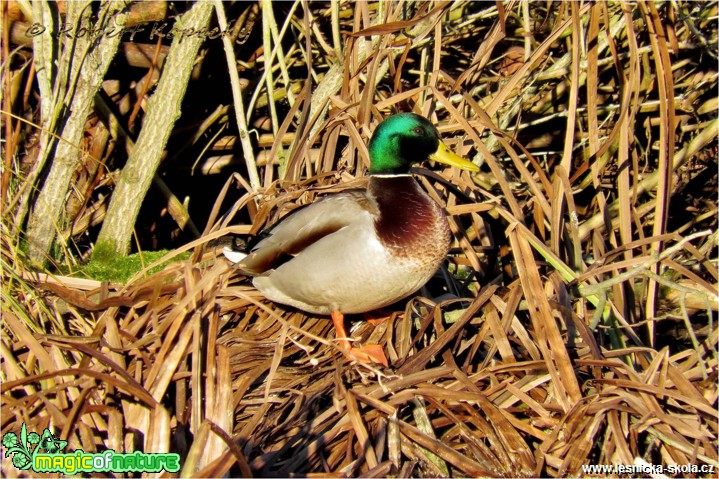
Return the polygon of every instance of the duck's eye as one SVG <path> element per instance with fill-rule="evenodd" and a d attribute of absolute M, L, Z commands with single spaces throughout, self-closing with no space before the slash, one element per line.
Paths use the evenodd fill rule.
<path fill-rule="evenodd" d="M 412 129 L 412 132 L 418 135 L 420 135 L 424 134 L 424 130 L 422 127 L 418 126 Z"/>

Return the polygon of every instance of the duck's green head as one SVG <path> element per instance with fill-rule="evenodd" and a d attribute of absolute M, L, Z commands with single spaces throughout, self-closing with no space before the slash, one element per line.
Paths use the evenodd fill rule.
<path fill-rule="evenodd" d="M 412 113 L 401 113 L 389 117 L 380 123 L 369 142 L 369 152 L 371 165 L 370 174 L 397 174 L 408 173 L 412 164 L 420 163 L 429 159 L 470 171 L 479 171 L 477 166 L 452 152 L 441 140 L 437 128 L 422 116 Z"/>

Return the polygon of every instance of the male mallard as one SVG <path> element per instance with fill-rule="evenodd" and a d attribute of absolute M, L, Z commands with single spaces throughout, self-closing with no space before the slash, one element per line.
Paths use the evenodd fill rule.
<path fill-rule="evenodd" d="M 475 165 L 450 151 L 440 139 L 438 130 L 425 118 L 413 113 L 402 113 L 387 118 L 376 129 L 369 143 L 370 181 L 366 191 L 352 190 L 326 197 L 285 217 L 246 256 L 225 248 L 225 255 L 245 273 L 254 277 L 253 284 L 267 299 L 312 313 L 331 315 L 341 347 L 349 358 L 365 362 L 388 364 L 380 345 L 351 346 L 344 325 L 344 314 L 364 313 L 389 305 L 415 292 L 427 282 L 440 266 L 449 251 L 451 234 L 445 213 L 421 188 L 410 174 L 410 166 L 429 159 L 471 171 L 479 171 Z"/>

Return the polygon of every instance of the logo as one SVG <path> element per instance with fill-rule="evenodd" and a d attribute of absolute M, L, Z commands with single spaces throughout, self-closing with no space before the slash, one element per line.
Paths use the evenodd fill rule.
<path fill-rule="evenodd" d="M 62 452 L 67 445 L 67 441 L 59 439 L 52 434 L 50 430 L 46 428 L 41 435 L 35 432 L 27 432 L 26 424 L 22 423 L 19 437 L 15 432 L 5 433 L 2 437 L 3 456 L 12 458 L 13 465 L 20 470 L 31 470 L 44 473 L 57 472 L 73 475 L 79 473 L 102 472 L 178 472 L 180 468 L 179 454 L 173 453 L 149 453 L 135 452 L 126 454 L 116 453 L 112 450 L 106 450 L 100 453 L 86 453 L 80 449 L 67 453 Z"/>

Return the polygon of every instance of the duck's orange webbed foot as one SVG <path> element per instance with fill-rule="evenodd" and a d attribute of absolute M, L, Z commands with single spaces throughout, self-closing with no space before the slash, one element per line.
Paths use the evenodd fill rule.
<path fill-rule="evenodd" d="M 355 360 L 364 364 L 373 363 L 381 364 L 388 368 L 388 361 L 381 345 L 366 345 L 359 347 L 353 347 L 347 338 L 349 337 L 344 326 L 344 317 L 342 313 L 338 312 L 332 312 L 331 315 L 339 343 L 345 355 L 348 359 Z"/>
<path fill-rule="evenodd" d="M 374 363 L 381 364 L 387 367 L 389 366 L 388 361 L 381 345 L 376 344 L 374 345 L 366 345 L 359 347 L 354 347 L 348 346 L 348 349 L 343 348 L 345 356 L 351 359 L 353 359 L 365 364 Z"/>

